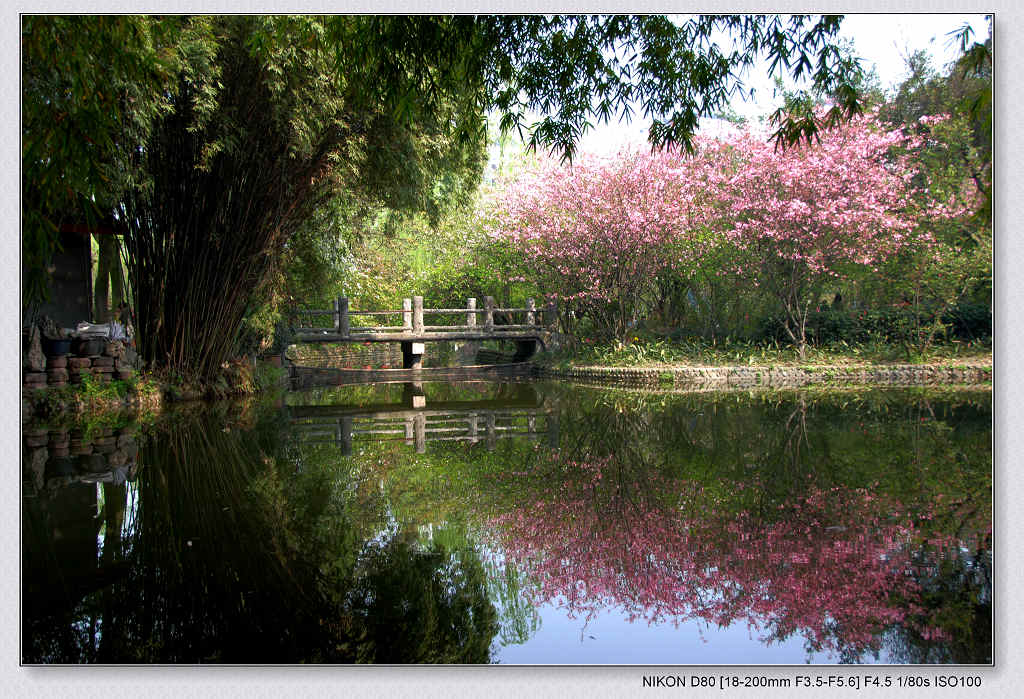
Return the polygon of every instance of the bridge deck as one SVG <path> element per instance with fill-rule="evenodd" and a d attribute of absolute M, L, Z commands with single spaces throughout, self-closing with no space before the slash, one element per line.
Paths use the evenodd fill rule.
<path fill-rule="evenodd" d="M 497 328 L 489 332 L 482 329 L 476 330 L 468 329 L 464 331 L 436 331 L 419 333 L 409 332 L 355 332 L 344 335 L 333 331 L 313 332 L 298 332 L 295 337 L 296 341 L 308 343 L 332 343 L 347 342 L 351 343 L 374 342 L 413 342 L 491 340 L 543 340 L 546 334 L 544 328 L 538 327 L 533 330 L 515 330 L 503 331 Z"/>

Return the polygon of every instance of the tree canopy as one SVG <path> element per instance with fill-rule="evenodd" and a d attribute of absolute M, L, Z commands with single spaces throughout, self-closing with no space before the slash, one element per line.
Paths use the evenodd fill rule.
<path fill-rule="evenodd" d="M 734 95 L 745 92 L 741 72 L 765 56 L 773 73 L 808 79 L 811 90 L 832 96 L 835 107 L 818 115 L 797 114 L 777 124 L 776 138 L 791 143 L 859 110 L 857 61 L 838 48 L 839 16 L 704 15 L 676 22 L 661 16 L 420 16 L 26 17 L 23 24 L 24 249 L 30 270 L 44 270 L 61 222 L 109 216 L 125 229 L 143 353 L 148 360 L 192 374 L 208 375 L 229 355 L 244 315 L 262 298 L 292 236 L 329 202 L 342 202 L 346 211 L 418 210 L 433 214 L 471 190 L 479 177 L 488 111 L 499 112 L 502 130 L 529 128 L 529 143 L 571 160 L 580 136 L 596 122 L 631 116 L 635 108 L 652 119 L 651 144 L 691 146 L 699 118 L 720 112 Z M 720 34 L 732 40 L 727 50 L 711 39 Z M 30 283 L 30 298 L 44 286 Z"/>

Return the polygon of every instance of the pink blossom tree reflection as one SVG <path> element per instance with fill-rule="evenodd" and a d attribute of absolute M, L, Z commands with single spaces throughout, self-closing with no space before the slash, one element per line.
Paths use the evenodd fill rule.
<path fill-rule="evenodd" d="M 643 619 L 653 622 L 699 620 L 720 626 L 744 622 L 770 642 L 801 634 L 812 649 L 861 653 L 878 649 L 881 632 L 895 624 L 917 624 L 925 635 L 942 633 L 927 626 L 927 612 L 914 602 L 919 593 L 910 552 L 921 545 L 921 531 L 893 502 L 884 502 L 864 490 L 807 488 L 805 494 L 764 513 L 735 507 L 736 497 L 712 494 L 687 481 L 663 479 L 632 481 L 611 457 L 579 461 L 551 460 L 547 477 L 517 473 L 517 485 L 528 505 L 495 515 L 490 524 L 503 551 L 533 578 L 532 603 L 561 605 L 573 616 L 591 616 L 611 606 L 626 610 L 631 621 Z"/>

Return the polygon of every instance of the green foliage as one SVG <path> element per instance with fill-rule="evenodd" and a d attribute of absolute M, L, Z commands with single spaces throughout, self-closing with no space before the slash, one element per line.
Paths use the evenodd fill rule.
<path fill-rule="evenodd" d="M 704 230 L 698 233 L 697 243 L 704 250 L 699 261 L 687 255 L 684 246 L 678 252 L 669 249 L 669 257 L 679 257 L 680 263 L 659 274 L 654 292 L 647 302 L 648 314 L 645 323 L 649 329 L 663 328 L 677 335 L 699 336 L 716 343 L 725 336 L 752 336 L 760 319 L 775 310 L 775 305 L 754 283 L 754 279 L 730 273 L 726 271 L 745 266 L 750 256 L 727 241 L 721 231 Z"/>
<path fill-rule="evenodd" d="M 152 119 L 164 108 L 159 96 L 178 62 L 174 42 L 184 41 L 188 30 L 175 18 L 156 19 L 142 16 L 24 16 L 21 29 L 22 67 L 22 248 L 27 274 L 22 290 L 26 303 L 45 298 L 48 278 L 47 265 L 58 244 L 58 231 L 63 224 L 95 224 L 106 220 L 118 194 L 139 175 L 129 164 L 131 153 L 144 142 Z"/>
<path fill-rule="evenodd" d="M 824 310 L 812 312 L 808 316 L 808 334 L 814 344 L 825 345 L 845 342 L 850 344 L 877 343 L 888 343 L 899 345 L 912 342 L 916 329 L 938 320 L 944 330 L 940 334 L 948 339 L 967 340 L 991 339 L 991 312 L 987 307 L 975 304 L 962 304 L 951 308 L 937 315 L 933 312 L 927 315 L 921 315 L 909 306 L 886 309 L 875 309 L 856 311 Z M 770 341 L 785 341 L 786 337 L 780 318 L 769 317 L 761 325 L 761 336 Z"/>
<path fill-rule="evenodd" d="M 490 659 L 490 644 L 498 630 L 497 615 L 487 593 L 485 569 L 473 551 L 465 548 L 451 549 L 436 541 L 426 547 L 419 545 L 407 536 L 391 536 L 384 543 L 367 546 L 357 563 L 356 584 L 348 593 L 347 601 L 356 622 L 363 626 L 365 635 L 356 645 L 356 662 L 394 663 L 487 663 Z"/>
<path fill-rule="evenodd" d="M 911 315 L 899 312 L 890 314 L 870 312 L 858 317 L 829 312 L 813 315 L 814 332 L 821 332 L 821 341 L 808 346 L 804 359 L 787 341 L 778 321 L 766 324 L 765 329 L 775 334 L 759 340 L 727 337 L 714 343 L 699 338 L 679 336 L 671 338 L 643 333 L 622 344 L 600 344 L 585 336 L 576 346 L 543 355 L 539 361 L 563 368 L 578 366 L 660 367 L 665 366 L 753 366 L 798 365 L 803 366 L 906 362 L 935 363 L 954 359 L 961 362 L 991 361 L 991 338 L 980 334 L 985 327 L 985 309 L 971 306 L 972 329 L 980 333 L 972 337 L 950 337 L 934 342 L 921 352 L 907 353 L 908 338 L 914 326 Z M 950 324 L 956 323 L 952 314 L 944 321 Z"/>
<path fill-rule="evenodd" d="M 631 116 L 635 105 L 653 121 L 648 138 L 655 147 L 678 143 L 689 150 L 700 117 L 718 114 L 736 93 L 745 94 L 738 76 L 765 56 L 771 76 L 788 73 L 795 79 L 808 78 L 814 92 L 833 96 L 835 103 L 829 122 L 857 113 L 861 107 L 855 85 L 861 73 L 856 61 L 840 52 L 836 37 L 842 18 L 838 16 L 701 15 L 680 21 L 657 15 L 482 17 L 477 20 L 486 50 L 487 86 L 495 107 L 502 113 L 502 131 L 523 130 L 526 113 L 531 110 L 547 115 L 531 126 L 530 147 L 546 146 L 570 160 L 580 136 L 590 128 L 592 120 L 607 122 L 618 116 Z M 794 143 L 828 124 L 812 119 L 782 119 L 777 126 L 779 142 Z M 724 53 L 711 39 L 718 32 L 735 40 L 739 50 Z"/>
<path fill-rule="evenodd" d="M 990 35 L 983 43 L 970 43 L 969 28 L 960 35 L 961 48 L 964 52 L 945 75 L 937 74 L 925 51 L 917 51 L 907 57 L 908 76 L 881 107 L 879 116 L 894 126 L 920 130 L 919 120 L 923 117 L 951 115 L 950 121 L 942 125 L 920 152 L 924 178 L 929 187 L 945 187 L 966 177 L 972 182 L 982 200 L 982 205 L 976 209 L 974 223 L 976 228 L 990 227 L 991 209 L 991 120 L 991 92 L 992 86 L 991 63 L 992 40 Z"/>

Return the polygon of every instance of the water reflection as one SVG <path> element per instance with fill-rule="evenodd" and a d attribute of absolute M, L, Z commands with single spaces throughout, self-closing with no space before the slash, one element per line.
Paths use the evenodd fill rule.
<path fill-rule="evenodd" d="M 512 391 L 494 398 L 431 401 L 428 405 L 423 382 L 409 382 L 402 385 L 401 402 L 364 405 L 289 405 L 291 428 L 307 444 L 328 442 L 334 444 L 344 456 L 351 456 L 354 438 L 376 441 L 403 440 L 405 444 L 414 446 L 417 453 L 425 453 L 427 441 L 462 441 L 475 444 L 483 440 L 489 451 L 493 451 L 499 438 L 525 437 L 535 441 L 544 433 L 550 446 L 556 447 L 558 440 L 558 416 L 545 406 L 531 384 L 512 384 Z"/>
<path fill-rule="evenodd" d="M 130 441 L 113 432 L 115 450 L 128 446 L 131 460 L 94 474 L 83 460 L 55 463 L 38 433 L 26 431 L 23 494 L 23 659 L 27 662 L 414 662 L 565 662 L 544 638 L 568 618 L 582 630 L 595 619 L 619 619 L 624 633 L 616 661 L 645 662 L 629 656 L 630 640 L 649 624 L 666 631 L 678 624 L 671 662 L 694 661 L 692 621 L 714 630 L 750 626 L 754 639 L 743 652 L 711 661 L 759 663 L 769 647 L 786 647 L 786 662 L 988 663 L 991 658 L 991 510 L 990 393 L 887 391 L 838 393 L 655 395 L 526 383 L 344 387 L 288 395 L 285 405 L 226 406 L 176 415 Z"/>

